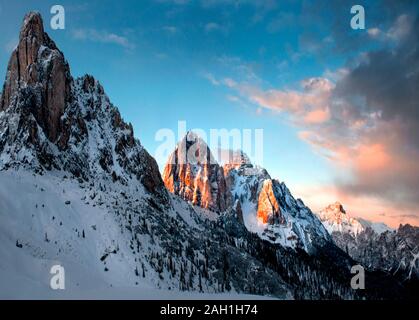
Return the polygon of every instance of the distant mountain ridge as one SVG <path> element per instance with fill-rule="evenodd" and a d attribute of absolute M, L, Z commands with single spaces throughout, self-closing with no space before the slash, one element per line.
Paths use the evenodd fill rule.
<path fill-rule="evenodd" d="M 359 218 L 352 218 L 344 209 L 342 204 L 338 202 L 330 205 L 318 213 L 320 219 L 331 235 L 334 241 L 339 247 L 350 255 L 353 259 L 374 270 L 381 270 L 399 275 L 403 279 L 419 279 L 419 263 L 418 259 L 419 249 L 419 227 L 415 227 L 410 225 L 400 225 L 398 229 L 394 230 L 383 223 L 375 223 Z"/>

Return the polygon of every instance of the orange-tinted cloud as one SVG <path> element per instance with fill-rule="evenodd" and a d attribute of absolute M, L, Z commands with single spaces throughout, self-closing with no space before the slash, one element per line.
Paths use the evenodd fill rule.
<path fill-rule="evenodd" d="M 364 52 L 351 63 L 334 73 L 326 72 L 326 77 L 310 78 L 301 82 L 300 87 L 294 90 L 282 89 L 262 90 L 258 84 L 252 86 L 247 83 L 234 82 L 234 86 L 226 84 L 231 89 L 260 108 L 285 113 L 295 126 L 300 129 L 299 137 L 312 146 L 314 151 L 328 159 L 336 177 L 334 184 L 329 187 L 336 191 L 334 196 L 329 198 L 331 202 L 338 200 L 345 202 L 361 214 L 378 216 L 379 212 L 394 224 L 397 217 L 402 221 L 417 222 L 419 215 L 419 34 L 419 18 L 408 15 L 402 15 L 397 17 L 393 25 L 386 33 L 395 39 L 389 46 L 378 50 Z M 317 193 L 315 197 L 319 199 L 325 196 Z"/>
<path fill-rule="evenodd" d="M 361 217 L 370 221 L 383 222 L 392 228 L 396 228 L 401 224 L 419 225 L 419 216 L 409 207 L 398 206 L 383 200 L 382 198 L 370 196 L 355 196 L 349 193 L 346 193 L 337 187 L 331 186 L 303 186 L 301 185 L 291 189 L 294 194 L 304 200 L 305 204 L 309 206 L 313 211 L 317 212 L 324 208 L 328 204 L 333 203 L 338 200 L 342 203 L 348 213 L 353 217 Z"/>
<path fill-rule="evenodd" d="M 335 85 L 326 78 L 310 78 L 301 82 L 301 91 L 295 90 L 277 90 L 273 89 L 265 91 L 258 88 L 247 85 L 236 85 L 235 87 L 252 102 L 264 108 L 279 112 L 287 112 L 293 115 L 293 120 L 299 123 L 316 124 L 323 123 L 330 119 L 329 102 L 330 96 Z"/>
<path fill-rule="evenodd" d="M 328 109 L 323 110 L 319 109 L 318 110 L 314 110 L 307 113 L 304 118 L 304 122 L 310 124 L 316 124 L 325 122 L 330 119 L 330 113 Z"/>

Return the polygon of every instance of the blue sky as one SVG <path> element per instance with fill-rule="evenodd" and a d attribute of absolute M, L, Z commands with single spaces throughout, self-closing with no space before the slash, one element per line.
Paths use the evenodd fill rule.
<path fill-rule="evenodd" d="M 100 81 L 111 100 L 120 110 L 125 120 L 133 124 L 136 136 L 152 154 L 159 144 L 153 137 L 160 128 L 177 129 L 178 121 L 186 120 L 188 128 L 264 129 L 264 165 L 273 177 L 285 182 L 300 196 L 305 196 L 312 186 L 333 186 L 347 173 L 313 144 L 302 138 L 302 132 L 324 130 L 325 126 L 303 123 L 300 118 L 307 115 L 273 99 L 316 98 L 310 93 L 305 97 L 303 80 L 319 78 L 335 83 L 367 52 L 397 45 L 383 38 L 390 39 L 398 17 L 417 9 L 415 4 L 398 5 L 396 1 L 360 1 L 366 11 L 366 30 L 351 30 L 350 25 L 352 1 L 242 1 L 226 0 L 82 1 L 58 1 L 66 9 L 66 30 L 51 30 L 49 23 L 51 6 L 57 1 L 0 1 L 0 75 L 4 76 L 11 50 L 16 43 L 22 19 L 26 11 L 35 10 L 42 13 L 46 30 L 64 53 L 75 77 L 88 73 Z M 334 195 L 323 201 L 332 200 Z"/>

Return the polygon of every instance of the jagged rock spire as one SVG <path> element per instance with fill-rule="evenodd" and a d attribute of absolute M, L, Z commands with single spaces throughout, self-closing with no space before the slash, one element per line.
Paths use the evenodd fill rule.
<path fill-rule="evenodd" d="M 224 211 L 227 206 L 227 199 L 226 184 L 223 169 L 215 160 L 207 144 L 199 136 L 192 132 L 188 132 L 188 134 L 183 138 L 169 158 L 164 170 L 163 179 L 168 190 L 173 193 L 179 195 L 183 198 L 199 206 L 220 212 Z"/>
<path fill-rule="evenodd" d="M 134 137 L 132 125 L 124 122 L 118 110 L 110 101 L 99 82 L 92 77 L 87 75 L 74 80 L 70 73 L 70 69 L 62 53 L 44 30 L 40 13 L 31 12 L 25 16 L 20 33 L 19 42 L 10 59 L 2 96 L 0 100 L 0 161 L 0 170 L 16 166 L 24 166 L 39 172 L 55 169 L 62 170 L 82 179 L 97 181 L 101 179 L 127 184 L 133 177 L 140 181 L 147 192 L 156 196 L 159 204 L 169 204 L 169 198 L 155 161 Z"/>
<path fill-rule="evenodd" d="M 19 39 L 21 40 L 27 38 L 37 38 L 41 44 L 43 41 L 44 33 L 43 20 L 39 12 L 29 12 L 29 13 L 25 15 L 23 23 L 21 29 Z"/>
<path fill-rule="evenodd" d="M 17 103 L 24 96 L 26 100 L 26 107 L 28 107 L 39 125 L 45 132 L 50 141 L 56 142 L 60 135 L 62 126 L 61 119 L 67 103 L 70 99 L 70 87 L 71 79 L 69 67 L 62 54 L 57 48 L 55 44 L 44 31 L 42 16 L 36 12 L 30 12 L 25 17 L 21 28 L 18 45 L 13 52 L 9 61 L 2 97 L 0 103 L 0 110 L 4 110 Z M 24 90 L 25 94 L 21 94 Z"/>

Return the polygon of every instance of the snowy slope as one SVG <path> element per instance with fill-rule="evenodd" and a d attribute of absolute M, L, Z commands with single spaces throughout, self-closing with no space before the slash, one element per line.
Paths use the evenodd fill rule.
<path fill-rule="evenodd" d="M 125 216 L 116 214 L 114 206 L 116 198 L 121 201 L 119 191 L 124 190 L 124 186 L 116 186 L 112 190 L 108 185 L 106 192 L 99 191 L 75 180 L 66 178 L 64 174 L 58 172 L 39 175 L 22 170 L 0 171 L 0 253 L 2 257 L 0 261 L 1 298 L 86 298 L 149 299 L 166 297 L 170 299 L 185 297 L 196 299 L 206 298 L 217 299 L 224 296 L 207 283 L 204 296 L 199 294 L 198 287 L 189 289 L 196 294 L 186 294 L 179 291 L 179 279 L 172 277 L 168 271 L 158 272 L 149 256 L 162 251 L 162 245 L 148 236 L 139 234 L 134 235 L 140 241 L 133 247 L 133 233 L 127 229 Z M 208 219 L 214 220 L 210 212 L 202 209 L 197 213 L 190 205 L 177 198 L 173 198 L 174 208 L 167 213 L 169 220 L 180 212 L 185 223 L 195 229 L 204 231 L 202 222 L 203 216 L 208 215 Z M 65 268 L 66 288 L 64 292 L 51 290 L 49 286 L 51 266 L 59 264 Z M 232 298 L 242 297 L 233 289 L 230 293 Z M 137 197 L 141 197 L 141 192 L 136 192 Z M 139 242 L 140 250 L 135 249 Z M 244 295 L 243 298 L 256 298 Z M 24 200 L 19 196 L 25 194 Z M 292 298 L 290 294 L 283 297 Z"/>
<path fill-rule="evenodd" d="M 67 280 L 66 284 L 69 291 L 76 289 L 81 290 L 97 289 L 99 285 L 105 288 L 111 286 L 134 285 L 138 280 L 133 271 L 137 264 L 128 247 L 130 239 L 121 232 L 121 227 L 109 213 L 105 206 L 90 205 L 85 191 L 75 182 L 58 175 L 41 176 L 22 171 L 0 172 L 0 249 L 2 257 L 0 262 L 2 286 L 20 288 L 27 286 L 26 281 L 33 281 L 34 285 L 42 287 L 49 286 L 50 272 L 51 265 L 58 264 L 65 266 Z M 22 282 L 22 286 L 6 286 L 11 279 Z M 117 254 L 111 254 L 102 262 L 101 257 L 116 250 Z M 22 248 L 16 247 L 17 242 Z"/>

